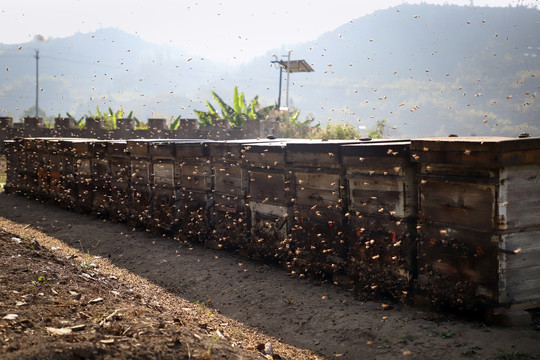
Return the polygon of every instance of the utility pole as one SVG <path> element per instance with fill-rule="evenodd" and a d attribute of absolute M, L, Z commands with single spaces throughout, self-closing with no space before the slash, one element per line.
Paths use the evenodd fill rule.
<path fill-rule="evenodd" d="M 38 118 L 39 116 L 38 111 L 39 107 L 38 106 L 39 102 L 38 97 L 39 99 L 39 50 L 36 49 L 35 51 L 36 67 L 36 96 L 35 113 L 35 117 Z"/>
<path fill-rule="evenodd" d="M 290 62 L 291 50 L 289 50 L 287 55 L 283 55 L 283 56 L 287 56 L 287 78 L 286 97 L 286 110 L 289 111 L 289 88 L 290 70 Z"/>

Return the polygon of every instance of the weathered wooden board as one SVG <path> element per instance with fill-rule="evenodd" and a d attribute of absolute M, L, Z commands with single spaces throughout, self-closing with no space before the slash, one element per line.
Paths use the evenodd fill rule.
<path fill-rule="evenodd" d="M 154 228 L 165 232 L 176 231 L 179 225 L 180 219 L 179 220 L 180 215 L 178 211 L 176 195 L 174 189 L 158 188 L 153 191 L 152 211 L 153 225 Z"/>
<path fill-rule="evenodd" d="M 497 166 L 507 166 L 529 164 L 538 164 L 540 161 L 540 138 L 521 138 L 523 139 L 496 137 L 455 137 L 451 138 L 438 138 L 416 139 L 411 142 L 411 153 L 413 160 L 425 163 L 451 163 L 469 165 L 478 165 L 482 167 Z"/>
<path fill-rule="evenodd" d="M 269 142 L 260 144 L 259 143 L 246 145 L 245 148 L 245 160 L 248 167 L 254 167 L 262 169 L 283 169 L 286 164 L 286 150 L 287 142 Z"/>
<path fill-rule="evenodd" d="M 338 205 L 344 205 L 341 201 L 341 191 L 342 179 L 340 174 L 324 172 L 313 173 L 309 172 L 303 172 L 296 170 L 294 172 L 295 198 L 295 203 L 299 205 L 310 206 L 316 205 L 320 208 L 334 207 Z"/>
<path fill-rule="evenodd" d="M 416 224 L 413 220 L 407 219 L 396 221 L 388 217 L 361 216 L 361 217 L 351 216 L 345 233 L 349 243 L 348 261 L 346 271 L 350 278 L 354 280 L 358 289 L 363 292 L 380 294 L 398 299 L 406 297 L 412 291 L 412 282 L 416 276 L 416 257 L 417 253 L 416 238 Z"/>
<path fill-rule="evenodd" d="M 283 262 L 291 260 L 291 253 L 288 236 L 288 208 L 285 206 L 272 205 L 272 204 L 250 201 L 249 206 L 251 214 L 251 240 L 248 246 L 248 251 L 251 257 Z"/>
<path fill-rule="evenodd" d="M 293 257 L 290 261 L 292 267 L 298 271 L 321 275 L 328 275 L 336 273 L 344 273 L 347 262 L 348 252 L 348 239 L 344 236 L 342 224 L 338 222 L 327 222 L 325 223 L 299 220 L 292 223 L 290 228 L 291 234 L 290 247 Z"/>
<path fill-rule="evenodd" d="M 284 172 L 280 172 L 267 170 L 257 170 L 249 170 L 249 199 L 253 201 L 268 203 L 279 205 L 288 205 L 291 201 L 291 182 L 286 176 Z"/>
<path fill-rule="evenodd" d="M 529 231 L 505 233 L 501 235 L 500 242 L 501 253 L 499 255 L 499 303 L 506 303 L 540 301 L 540 230 L 532 230 Z"/>
<path fill-rule="evenodd" d="M 166 188 L 173 189 L 175 186 L 175 167 L 174 163 L 170 162 L 166 162 L 158 160 L 153 162 L 153 178 L 152 183 L 155 188 Z"/>
<path fill-rule="evenodd" d="M 421 209 L 420 218 L 424 220 L 466 226 L 487 231 L 495 227 L 494 221 L 496 217 L 496 190 L 494 185 L 490 184 L 479 184 L 464 182 L 458 182 L 428 178 L 422 178 L 420 186 L 420 204 Z"/>
<path fill-rule="evenodd" d="M 292 167 L 305 167 L 316 168 L 320 167 L 325 168 L 340 168 L 340 146 L 346 144 L 358 142 L 350 140 L 352 141 L 331 140 L 327 141 L 319 140 L 307 140 L 304 142 L 292 142 L 287 144 L 287 150 L 286 158 L 287 162 L 292 163 Z"/>
<path fill-rule="evenodd" d="M 530 227 L 540 226 L 540 163 L 536 165 L 506 167 L 501 169 L 500 176 L 498 196 L 498 227 L 503 230 L 508 229 L 522 229 Z"/>
<path fill-rule="evenodd" d="M 131 158 L 130 162 L 131 166 L 131 184 L 136 185 L 143 186 L 150 185 L 150 162 L 146 159 L 140 160 L 142 159 L 137 159 Z"/>
<path fill-rule="evenodd" d="M 349 209 L 353 211 L 358 211 L 365 214 L 388 214 L 398 218 L 411 217 L 416 215 L 417 205 L 417 195 L 416 188 L 412 186 L 413 184 L 408 182 L 402 177 L 383 175 L 367 175 L 357 176 L 348 176 L 349 202 Z"/>
<path fill-rule="evenodd" d="M 181 187 L 187 190 L 191 190 L 210 191 L 211 189 L 212 181 L 209 167 L 205 162 L 200 164 L 184 164 L 180 166 L 181 172 Z"/>
<path fill-rule="evenodd" d="M 499 238 L 489 232 L 480 232 L 465 228 L 451 227 L 442 228 L 437 224 L 421 223 L 421 229 L 419 233 L 418 264 L 418 282 L 419 290 L 428 294 L 430 298 L 434 303 L 473 309 L 479 306 L 489 306 L 497 302 L 499 290 L 498 260 L 499 250 Z"/>
<path fill-rule="evenodd" d="M 247 188 L 247 170 L 236 164 L 216 164 L 213 166 L 214 178 L 214 188 L 217 193 L 229 194 L 232 195 L 245 196 Z"/>

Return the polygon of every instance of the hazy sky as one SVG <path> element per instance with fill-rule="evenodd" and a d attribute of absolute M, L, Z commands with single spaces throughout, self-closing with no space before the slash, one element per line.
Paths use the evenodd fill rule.
<path fill-rule="evenodd" d="M 65 37 L 77 32 L 85 33 L 107 27 L 116 27 L 132 34 L 137 34 L 144 40 L 159 43 L 169 43 L 209 59 L 233 62 L 242 62 L 284 44 L 292 44 L 310 40 L 345 23 L 377 10 L 403 4 L 403 0 L 379 0 L 375 1 L 347 0 L 322 1 L 318 0 L 273 0 L 269 1 L 247 0 L 48 0 L 2 0 L 0 8 L 0 43 L 22 43 L 32 39 L 38 34 L 48 37 Z M 427 3 L 483 6 L 538 5 L 538 0 L 484 0 L 440 1 L 426 0 Z M 421 2 L 409 0 L 409 4 Z"/>

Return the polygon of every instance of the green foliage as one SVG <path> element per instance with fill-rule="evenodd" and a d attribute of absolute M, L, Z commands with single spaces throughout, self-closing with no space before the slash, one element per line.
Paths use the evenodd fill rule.
<path fill-rule="evenodd" d="M 180 115 L 173 120 L 173 117 L 171 117 L 171 121 L 169 125 L 169 129 L 172 130 L 177 130 L 179 128 L 181 117 L 181 115 Z"/>
<path fill-rule="evenodd" d="M 368 136 L 373 139 L 379 139 L 383 138 L 385 126 L 386 126 L 386 120 L 378 120 L 375 126 L 372 130 L 368 131 Z"/>
<path fill-rule="evenodd" d="M 83 115 L 79 120 L 75 119 L 70 113 L 66 112 L 66 116 L 72 120 L 75 128 L 77 128 L 81 129 L 85 127 L 85 123 L 84 122 L 86 118 L 87 117 Z M 60 115 L 59 116 L 60 118 Z"/>
<path fill-rule="evenodd" d="M 328 124 L 324 129 L 320 129 L 316 134 L 316 138 L 329 139 L 338 139 L 347 140 L 358 139 L 362 136 L 358 129 L 348 124 Z"/>
<path fill-rule="evenodd" d="M 238 86 L 234 87 L 233 106 L 226 104 L 221 97 L 214 92 L 211 92 L 212 96 L 219 106 L 221 113 L 219 114 L 211 103 L 206 100 L 206 105 L 208 109 L 207 112 L 195 110 L 199 120 L 199 126 L 211 126 L 214 120 L 219 119 L 228 120 L 233 128 L 242 128 L 245 124 L 246 120 L 266 119 L 268 114 L 274 106 L 267 107 L 260 109 L 257 96 L 247 105 L 244 94 L 238 91 Z"/>
<path fill-rule="evenodd" d="M 114 111 L 109 107 L 107 112 L 102 112 L 98 106 L 96 106 L 96 111 L 94 114 L 90 113 L 90 117 L 99 118 L 104 119 L 104 127 L 107 129 L 111 129 L 113 130 L 117 128 L 117 119 L 123 118 L 124 114 L 123 107 L 116 111 Z M 135 117 L 133 115 L 133 111 L 131 110 L 126 118 L 135 120 L 135 129 L 143 129 L 147 128 L 147 124 L 140 121 Z"/>
<path fill-rule="evenodd" d="M 281 137 L 288 138 L 299 138 L 322 139 L 357 139 L 361 137 L 361 134 L 358 129 L 348 124 L 328 124 L 323 128 L 320 123 L 313 125 L 314 119 L 313 117 L 309 116 L 304 120 L 300 120 L 300 110 L 294 108 L 292 112 L 282 111 L 274 112 L 274 118 L 279 117 L 280 121 L 279 126 L 279 133 Z"/>

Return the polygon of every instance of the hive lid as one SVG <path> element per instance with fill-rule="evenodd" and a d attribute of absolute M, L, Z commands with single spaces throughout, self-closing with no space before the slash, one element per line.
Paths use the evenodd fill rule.
<path fill-rule="evenodd" d="M 486 166 L 495 166 L 529 164 L 540 164 L 540 138 L 481 137 L 450 137 L 448 138 L 428 138 L 416 139 L 411 141 L 411 152 L 412 160 L 418 162 L 430 162 L 479 165 Z"/>

